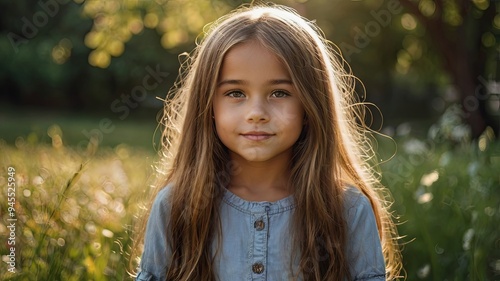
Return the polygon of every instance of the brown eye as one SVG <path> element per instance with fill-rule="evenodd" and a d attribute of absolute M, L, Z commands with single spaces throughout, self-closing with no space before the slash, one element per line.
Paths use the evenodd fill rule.
<path fill-rule="evenodd" d="M 274 97 L 279 98 L 283 98 L 291 95 L 287 92 L 282 90 L 278 90 L 273 92 L 272 92 L 271 96 Z"/>
<path fill-rule="evenodd" d="M 232 91 L 228 93 L 225 95 L 233 98 L 243 98 L 246 96 L 240 91 Z"/>

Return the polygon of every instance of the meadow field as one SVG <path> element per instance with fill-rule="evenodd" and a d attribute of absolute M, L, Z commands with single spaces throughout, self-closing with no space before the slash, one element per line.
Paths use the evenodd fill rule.
<path fill-rule="evenodd" d="M 96 141 L 78 148 L 66 144 L 60 126 L 54 125 L 49 128 L 44 143 L 38 138 L 19 137 L 13 144 L 0 140 L 0 185 L 3 189 L 0 196 L 0 253 L 3 261 L 0 265 L 0 280 L 132 280 L 128 273 L 133 226 L 138 220 L 148 197 L 156 156 L 154 150 L 125 144 L 99 146 Z M 500 145 L 488 131 L 477 141 L 458 140 L 441 126 L 422 138 L 416 138 L 406 133 L 395 133 L 394 142 L 386 138 L 379 142 L 378 153 L 382 162 L 379 166 L 384 184 L 390 188 L 394 200 L 393 209 L 398 224 L 407 280 L 500 280 Z M 15 271 L 11 266 L 13 246 L 15 255 Z M 7 187 L 12 186 L 16 193 L 9 192 Z"/>

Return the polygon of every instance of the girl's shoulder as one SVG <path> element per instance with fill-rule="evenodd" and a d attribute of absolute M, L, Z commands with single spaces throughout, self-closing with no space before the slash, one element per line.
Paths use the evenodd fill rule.
<path fill-rule="evenodd" d="M 360 203 L 360 201 L 367 201 L 365 202 L 369 204 L 369 200 L 368 199 L 359 188 L 356 187 L 351 185 L 349 185 L 344 188 L 344 200 L 347 205 L 349 205 L 349 203 Z"/>
<path fill-rule="evenodd" d="M 172 184 L 167 184 L 167 185 L 160 189 L 155 198 L 155 200 L 159 200 L 168 199 L 172 190 L 173 186 Z"/>
<path fill-rule="evenodd" d="M 347 227 L 347 237 L 346 256 L 351 268 L 351 275 L 354 280 L 385 280 L 385 265 L 379 232 L 378 230 L 376 217 L 369 199 L 361 190 L 355 187 L 349 187 L 345 189 L 344 196 L 345 216 Z"/>
<path fill-rule="evenodd" d="M 163 213 L 167 211 L 170 207 L 170 197 L 172 189 L 172 185 L 168 184 L 159 191 L 156 195 L 154 199 L 153 203 L 151 207 L 151 212 Z"/>
<path fill-rule="evenodd" d="M 355 220 L 361 216 L 373 215 L 373 210 L 370 201 L 367 196 L 363 194 L 361 190 L 353 186 L 347 186 L 344 190 L 344 210 L 346 214 L 348 222 Z"/>

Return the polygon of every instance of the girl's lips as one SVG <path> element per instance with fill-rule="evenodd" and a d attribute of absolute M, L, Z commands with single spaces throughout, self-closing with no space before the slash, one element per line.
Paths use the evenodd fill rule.
<path fill-rule="evenodd" d="M 250 132 L 248 133 L 240 134 L 245 138 L 250 140 L 257 141 L 266 140 L 275 135 L 273 134 L 261 132 Z"/>

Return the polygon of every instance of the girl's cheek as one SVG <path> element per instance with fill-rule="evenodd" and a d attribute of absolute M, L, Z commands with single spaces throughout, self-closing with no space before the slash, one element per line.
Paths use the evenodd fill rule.
<path fill-rule="evenodd" d="M 293 105 L 289 105 L 291 106 L 286 106 L 274 109 L 274 115 L 276 116 L 284 122 L 291 123 L 291 122 L 295 122 L 302 119 L 303 111 L 301 108 Z"/>

